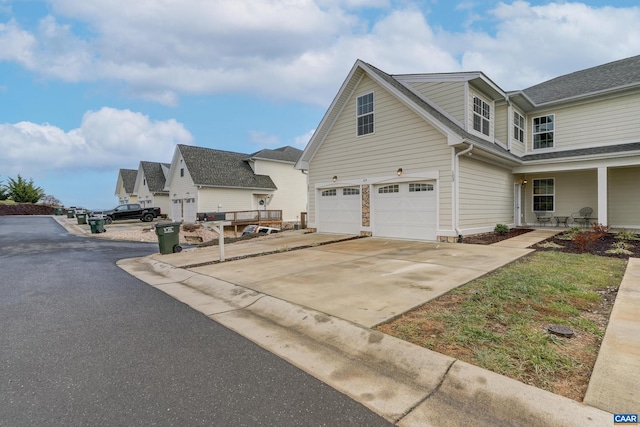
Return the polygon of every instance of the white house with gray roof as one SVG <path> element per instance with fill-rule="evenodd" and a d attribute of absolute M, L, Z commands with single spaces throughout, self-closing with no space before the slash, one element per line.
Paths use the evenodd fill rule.
<path fill-rule="evenodd" d="M 300 213 L 306 210 L 306 175 L 294 167 L 296 162 L 302 151 L 291 147 L 284 147 L 272 150 L 264 150 L 251 154 L 239 153 L 185 145 L 177 145 L 169 170 L 165 187 L 171 200 L 170 217 L 176 221 L 194 222 L 197 213 L 260 210 L 282 210 L 282 221 L 293 222 L 299 220 Z"/>
<path fill-rule="evenodd" d="M 171 206 L 169 198 L 169 192 L 165 188 L 166 180 L 170 167 L 170 163 L 164 163 L 141 161 L 136 176 L 133 194 L 137 197 L 137 202 L 144 207 L 156 207 L 160 208 L 162 213 L 169 214 Z"/>
<path fill-rule="evenodd" d="M 589 222 L 625 229 L 640 228 L 640 100 L 640 55 L 562 76 L 523 90 L 505 91 L 482 72 L 390 75 L 359 59 L 354 65 L 296 165 L 309 174 L 309 226 L 323 232 L 335 232 L 425 240 L 455 240 L 464 235 L 492 231 L 496 224 L 519 225 L 537 225 L 537 212 L 552 218 L 550 225 L 571 221 L 572 214 L 587 206 L 593 210 Z"/>

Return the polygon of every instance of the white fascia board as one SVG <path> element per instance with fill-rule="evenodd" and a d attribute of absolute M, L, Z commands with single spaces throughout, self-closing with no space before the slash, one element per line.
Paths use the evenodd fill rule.
<path fill-rule="evenodd" d="M 610 153 L 605 159 L 601 155 L 585 156 L 577 157 L 570 159 L 565 158 L 561 159 L 549 159 L 533 161 L 527 161 L 526 165 L 518 166 L 512 169 L 513 173 L 528 173 L 551 172 L 592 169 L 600 167 L 611 167 L 640 166 L 640 153 Z"/>
<path fill-rule="evenodd" d="M 315 183 L 314 188 L 317 189 L 325 189 L 345 187 L 353 186 L 370 185 L 410 182 L 429 180 L 439 180 L 440 172 L 438 171 L 425 171 L 427 172 L 411 173 L 407 173 L 400 176 L 393 175 L 373 177 L 359 178 L 342 180 L 334 182 L 328 181 Z"/>

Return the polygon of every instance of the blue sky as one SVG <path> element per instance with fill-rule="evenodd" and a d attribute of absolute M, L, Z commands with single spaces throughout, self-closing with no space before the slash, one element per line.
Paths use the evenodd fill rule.
<path fill-rule="evenodd" d="M 290 144 L 303 149 L 356 59 L 362 59 L 389 73 L 483 71 L 504 90 L 521 89 L 569 72 L 640 54 L 640 7 L 636 1 L 571 1 L 327 0 L 109 0 L 48 0 L 0 0 L 0 182 L 20 175 L 30 179 L 67 206 L 79 205 L 91 208 L 108 208 L 118 204 L 114 192 L 119 168 L 137 169 L 140 161 L 170 162 L 176 143 L 249 153 Z"/>

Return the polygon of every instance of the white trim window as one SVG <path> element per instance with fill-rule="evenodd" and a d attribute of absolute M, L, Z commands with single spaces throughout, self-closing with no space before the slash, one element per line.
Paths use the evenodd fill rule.
<path fill-rule="evenodd" d="M 322 197 L 335 196 L 337 195 L 337 193 L 336 189 L 330 189 L 328 190 L 323 190 L 321 193 L 321 195 Z"/>
<path fill-rule="evenodd" d="M 434 188 L 433 184 L 421 183 L 410 183 L 409 186 L 409 192 L 419 192 L 430 191 L 434 191 Z"/>
<path fill-rule="evenodd" d="M 345 187 L 347 188 L 343 188 L 342 193 L 343 191 L 343 196 L 354 195 L 359 195 L 360 193 L 360 188 L 356 187 Z"/>
<path fill-rule="evenodd" d="M 372 133 L 374 132 L 374 94 L 373 92 L 357 97 L 357 135 L 360 136 Z"/>
<path fill-rule="evenodd" d="M 525 120 L 523 116 L 518 113 L 519 112 L 513 111 L 513 135 L 514 139 L 520 142 L 524 143 L 525 125 Z"/>
<path fill-rule="evenodd" d="M 554 211 L 555 200 L 555 182 L 554 178 L 546 178 L 542 179 L 533 179 L 533 211 Z"/>
<path fill-rule="evenodd" d="M 533 149 L 537 149 L 554 148 L 555 118 L 553 114 L 542 116 L 533 118 Z"/>
<path fill-rule="evenodd" d="M 379 194 L 398 193 L 399 191 L 399 185 L 397 184 L 392 184 L 394 185 L 389 185 L 381 187 L 378 188 L 378 192 Z"/>
<path fill-rule="evenodd" d="M 473 129 L 484 134 L 485 135 L 489 136 L 490 132 L 491 106 L 486 102 L 474 95 L 473 100 Z"/>

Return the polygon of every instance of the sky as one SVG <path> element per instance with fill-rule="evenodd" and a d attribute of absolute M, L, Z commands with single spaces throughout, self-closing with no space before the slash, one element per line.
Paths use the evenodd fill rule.
<path fill-rule="evenodd" d="M 119 169 L 138 169 L 139 161 L 170 162 L 177 143 L 251 154 L 265 148 L 275 148 L 290 145 L 303 150 L 357 59 L 366 61 L 390 74 L 470 71 L 482 71 L 503 90 L 522 89 L 563 74 L 640 54 L 640 6 L 637 1 L 613 1 L 361 0 L 0 0 L 0 183 L 21 175 L 67 206 L 81 206 L 93 209 L 114 207 L 118 202 L 115 191 Z"/>

